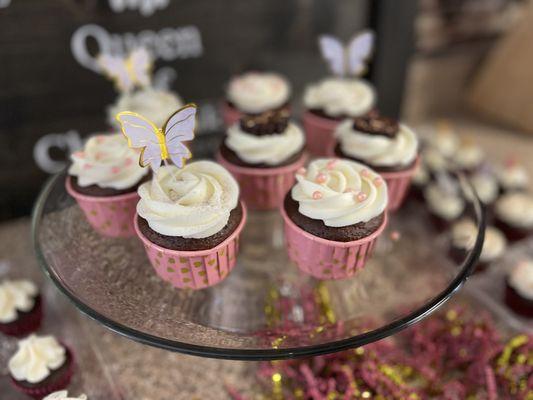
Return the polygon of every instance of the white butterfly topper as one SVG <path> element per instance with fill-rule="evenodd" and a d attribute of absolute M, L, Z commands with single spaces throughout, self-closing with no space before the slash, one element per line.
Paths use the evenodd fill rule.
<path fill-rule="evenodd" d="M 136 113 L 126 111 L 118 113 L 116 118 L 119 122 L 123 133 L 128 140 L 128 145 L 133 148 L 142 148 L 139 163 L 142 167 L 150 166 L 154 172 L 157 172 L 163 161 L 169 160 L 179 168 L 183 167 L 187 158 L 188 160 L 192 156 L 188 148 L 182 143 L 194 139 L 194 131 L 196 124 L 196 114 L 197 108 L 195 104 L 188 104 L 171 115 L 161 130 L 150 121 L 144 117 Z"/>
<path fill-rule="evenodd" d="M 113 80 L 117 88 L 121 92 L 129 92 L 137 86 L 142 87 L 150 86 L 153 63 L 150 53 L 143 47 L 139 47 L 131 52 L 127 58 L 116 56 L 109 54 L 102 54 L 98 56 L 97 61 L 102 70 L 106 76 Z"/>
<path fill-rule="evenodd" d="M 322 56 L 328 63 L 332 73 L 339 76 L 354 75 L 358 76 L 364 73 L 366 69 L 366 62 L 372 53 L 374 42 L 374 34 L 370 31 L 363 31 L 352 38 L 346 47 L 340 40 L 330 35 L 321 35 L 319 38 L 319 45 Z"/>

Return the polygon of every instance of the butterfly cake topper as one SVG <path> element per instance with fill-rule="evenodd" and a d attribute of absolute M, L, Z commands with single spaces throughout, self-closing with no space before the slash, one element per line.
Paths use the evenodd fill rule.
<path fill-rule="evenodd" d="M 153 66 L 153 59 L 149 52 L 143 47 L 139 47 L 130 52 L 127 57 L 115 56 L 106 53 L 98 55 L 97 62 L 104 74 L 115 83 L 116 88 L 120 92 L 130 92 L 136 87 L 144 88 L 151 85 L 151 78 Z"/>
<path fill-rule="evenodd" d="M 374 44 L 374 35 L 372 31 L 367 30 L 355 35 L 346 46 L 340 40 L 333 36 L 329 35 L 321 35 L 319 38 L 319 45 L 322 56 L 327 62 L 332 73 L 342 77 L 350 75 L 355 76 L 360 76 L 366 71 L 367 63 L 366 63 L 372 52 Z"/>
<path fill-rule="evenodd" d="M 183 168 L 187 159 L 191 158 L 192 155 L 184 142 L 193 140 L 196 123 L 196 116 L 197 106 L 194 104 L 188 104 L 172 114 L 165 123 L 162 128 L 158 128 L 155 124 L 139 114 L 128 111 L 120 112 L 115 116 L 120 125 L 122 132 L 127 138 L 129 147 L 139 149 L 141 149 L 139 164 L 142 167 L 150 166 L 154 172 L 157 172 L 163 161 L 166 165 L 169 161 L 179 168 Z"/>

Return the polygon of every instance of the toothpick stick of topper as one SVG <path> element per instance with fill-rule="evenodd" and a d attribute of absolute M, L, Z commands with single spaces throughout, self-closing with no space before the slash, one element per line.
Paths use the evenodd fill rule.
<path fill-rule="evenodd" d="M 187 159 L 191 158 L 192 155 L 187 147 L 183 142 L 193 140 L 196 123 L 196 116 L 197 106 L 194 104 L 188 104 L 175 112 L 170 116 L 161 129 L 146 118 L 136 113 L 128 111 L 121 112 L 117 114 L 116 119 L 120 124 L 122 132 L 127 138 L 129 147 L 141 149 L 139 164 L 142 167 L 150 166 L 154 173 L 158 171 L 162 161 L 166 164 L 170 161 L 179 168 L 183 168 Z"/>
<path fill-rule="evenodd" d="M 144 88 L 150 85 L 153 66 L 153 59 L 149 52 L 144 47 L 140 47 L 133 50 L 126 58 L 109 54 L 100 54 L 97 58 L 97 62 L 103 72 L 108 78 L 114 82 L 116 89 L 120 92 L 130 92 L 136 87 Z"/>
<path fill-rule="evenodd" d="M 319 38 L 319 45 L 322 56 L 329 65 L 331 72 L 336 75 L 343 77 L 348 75 L 359 76 L 366 72 L 367 66 L 366 62 L 371 55 L 374 44 L 374 35 L 372 31 L 367 30 L 355 35 L 346 46 L 338 39 L 330 35 L 321 35 Z"/>

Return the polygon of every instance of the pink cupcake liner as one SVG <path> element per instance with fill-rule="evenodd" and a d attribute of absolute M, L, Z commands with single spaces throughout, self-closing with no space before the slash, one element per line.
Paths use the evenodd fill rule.
<path fill-rule="evenodd" d="M 235 265 L 239 247 L 239 236 L 245 224 L 247 217 L 247 211 L 245 205 L 241 203 L 243 211 L 242 219 L 235 231 L 217 246 L 211 249 L 195 251 L 180 251 L 163 248 L 151 242 L 143 235 L 138 226 L 138 218 L 135 214 L 134 223 L 135 231 L 143 243 L 150 262 L 158 276 L 178 288 L 202 289 L 217 284 L 226 278 Z"/>
<path fill-rule="evenodd" d="M 14 387 L 21 392 L 35 399 L 41 399 L 45 397 L 54 392 L 64 389 L 69 385 L 74 371 L 74 367 L 75 363 L 74 356 L 71 350 L 67 347 L 63 345 L 66 349 L 69 356 L 66 362 L 69 363 L 68 367 L 61 376 L 57 377 L 54 381 L 42 386 L 38 386 L 30 388 L 22 385 L 15 379 L 11 376 L 11 381 Z"/>
<path fill-rule="evenodd" d="M 378 238 L 386 226 L 387 222 L 387 214 L 385 213 L 382 223 L 377 230 L 370 235 L 360 240 L 345 242 L 332 241 L 315 236 L 298 227 L 288 216 L 283 207 L 281 211 L 285 224 L 285 240 L 289 258 L 298 266 L 300 270 L 318 279 L 325 280 L 332 280 L 345 279 L 351 277 L 358 271 L 362 269 L 372 253 Z"/>
<path fill-rule="evenodd" d="M 39 329 L 43 318 L 43 309 L 42 298 L 40 295 L 35 298 L 35 306 L 30 312 L 22 314 L 17 320 L 11 323 L 3 324 L 0 323 L 0 332 L 8 336 L 21 337 L 25 336 Z"/>
<path fill-rule="evenodd" d="M 379 173 L 387 183 L 388 195 L 388 210 L 393 212 L 397 210 L 401 207 L 405 200 L 411 184 L 411 180 L 419 163 L 419 158 L 418 156 L 413 165 L 409 168 L 401 171 L 387 172 L 383 172 Z"/>
<path fill-rule="evenodd" d="M 286 194 L 294 184 L 295 180 L 295 174 L 299 168 L 303 167 L 307 159 L 307 155 L 303 154 L 297 161 L 289 165 L 273 168 L 254 168 L 238 166 L 230 163 L 219 153 L 216 160 L 227 169 L 235 178 L 239 184 L 241 197 L 250 209 L 259 210 L 270 210 L 278 208 L 281 204 Z"/>
<path fill-rule="evenodd" d="M 337 126 L 341 121 L 334 120 L 321 117 L 307 110 L 302 117 L 302 122 L 306 136 L 306 146 L 311 155 L 317 157 L 328 156 L 332 150 L 335 144 L 334 132 Z"/>
<path fill-rule="evenodd" d="M 137 191 L 115 196 L 101 197 L 84 195 L 77 192 L 73 189 L 70 176 L 66 181 L 66 188 L 69 194 L 74 197 L 80 207 L 83 211 L 89 224 L 99 233 L 105 236 L 112 237 L 129 237 L 135 235 L 135 231 L 132 223 L 139 197 Z"/>
<path fill-rule="evenodd" d="M 227 102 L 228 101 L 223 101 L 221 105 L 221 112 L 223 120 L 223 121 L 226 127 L 228 127 L 232 125 L 237 122 L 241 118 L 242 114 L 239 110 L 234 107 L 230 106 Z"/>

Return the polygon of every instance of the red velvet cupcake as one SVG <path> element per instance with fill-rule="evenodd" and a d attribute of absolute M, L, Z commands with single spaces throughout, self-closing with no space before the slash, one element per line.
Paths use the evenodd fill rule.
<path fill-rule="evenodd" d="M 514 266 L 508 275 L 506 282 L 505 301 L 508 307 L 518 314 L 528 318 L 533 318 L 533 260 L 529 259 L 520 262 Z"/>
<path fill-rule="evenodd" d="M 42 319 L 42 301 L 37 286 L 30 281 L 24 280 L 5 280 L 0 283 L 0 332 L 12 336 L 24 336 L 37 330 L 40 326 Z"/>
<path fill-rule="evenodd" d="M 518 192 L 506 194 L 500 197 L 495 204 L 494 210 L 495 214 L 495 225 L 501 229 L 510 241 L 517 241 L 525 238 L 533 233 L 533 196 L 526 193 Z"/>

